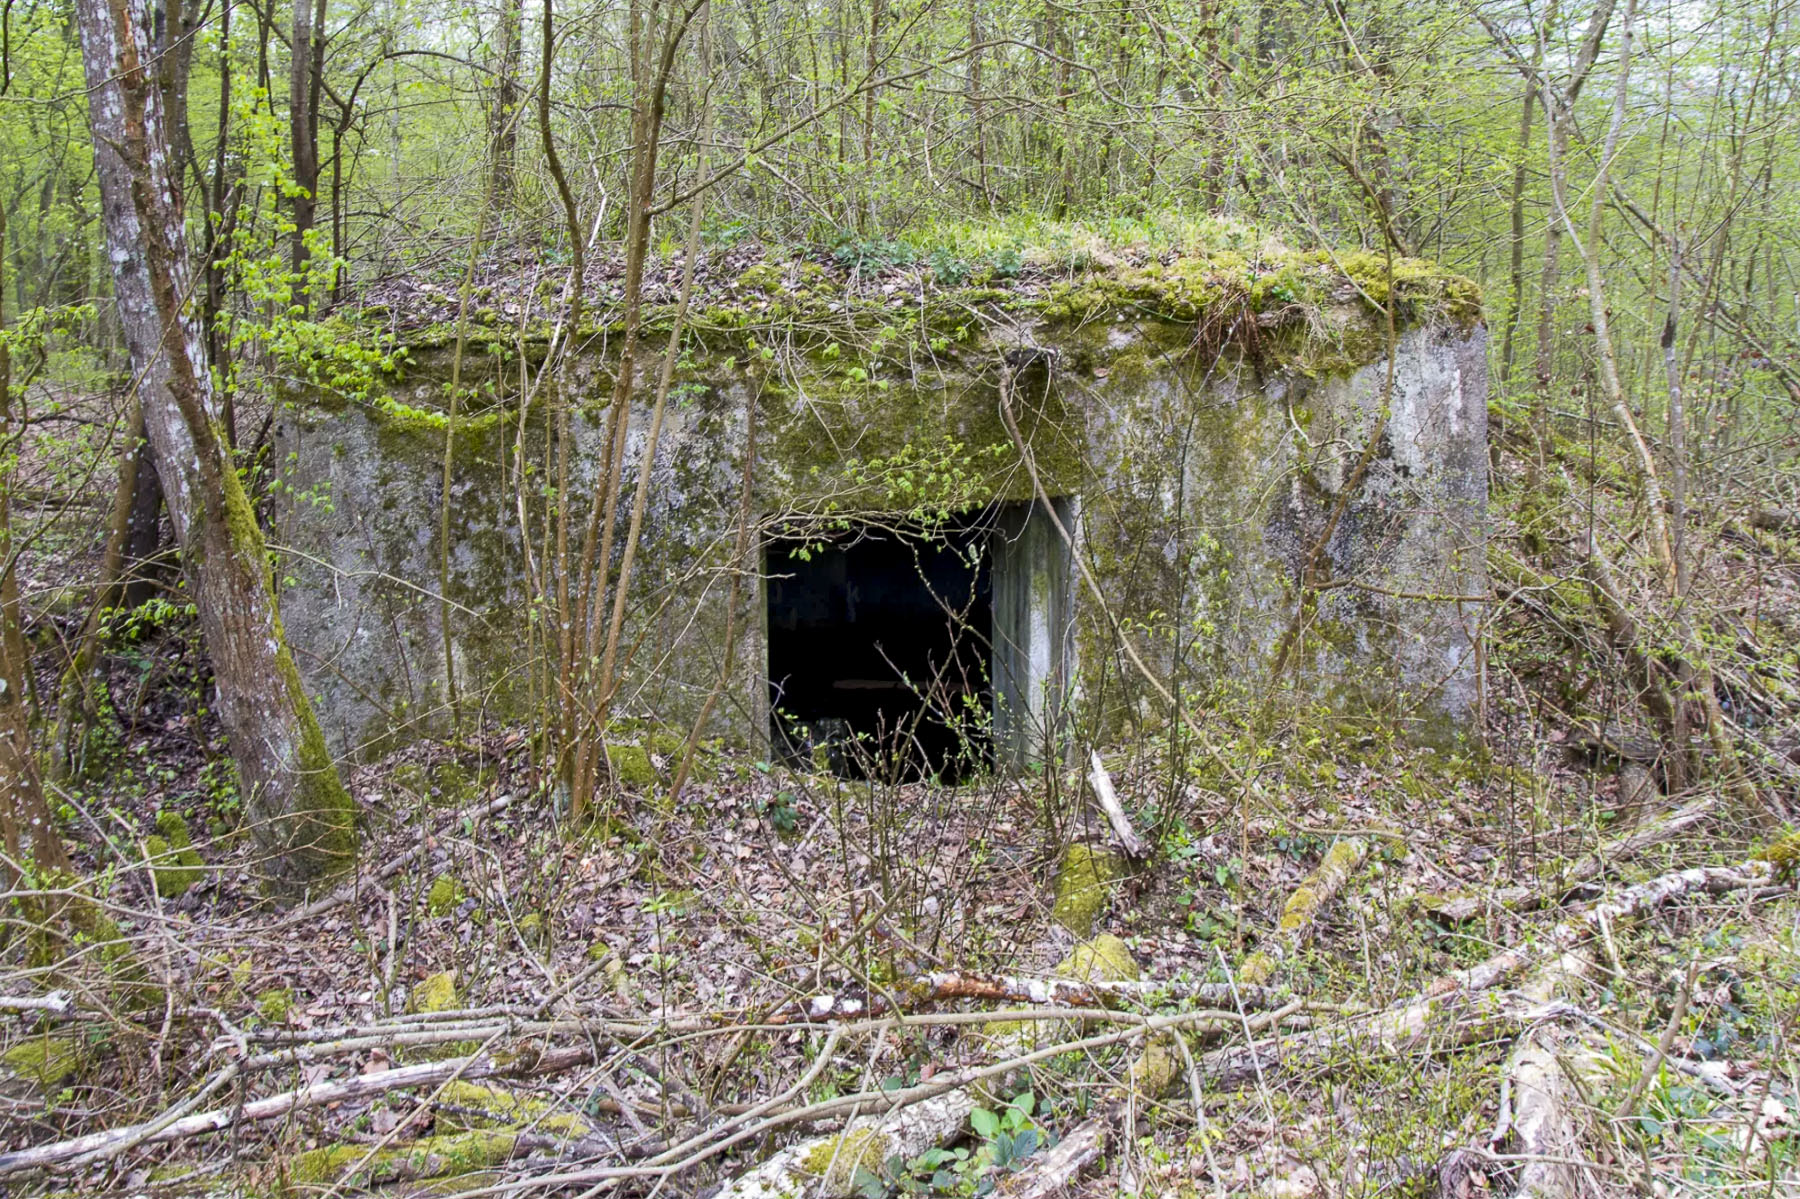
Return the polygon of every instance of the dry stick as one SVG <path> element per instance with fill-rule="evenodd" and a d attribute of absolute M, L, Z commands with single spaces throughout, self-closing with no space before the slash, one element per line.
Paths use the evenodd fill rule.
<path fill-rule="evenodd" d="M 1622 1122 L 1630 1118 L 1643 1095 L 1654 1080 L 1663 1061 L 1667 1058 L 1686 1012 L 1692 992 L 1699 964 L 1699 957 L 1697 953 L 1691 959 L 1682 988 L 1678 994 L 1669 1019 L 1653 1053 L 1648 1056 L 1643 1069 L 1614 1114 L 1614 1122 Z"/>
<path fill-rule="evenodd" d="M 1132 827 L 1117 796 L 1110 775 L 1106 769 L 1098 749 L 1091 751 L 1089 780 L 1099 804 L 1121 845 L 1132 858 L 1141 859 L 1147 856 L 1148 848 Z"/>
<path fill-rule="evenodd" d="M 1585 264 L 1590 320 L 1593 325 L 1603 386 L 1615 417 L 1636 456 L 1646 492 L 1647 515 L 1652 544 L 1663 573 L 1664 589 L 1672 595 L 1676 589 L 1676 568 L 1664 512 L 1662 490 L 1653 455 L 1632 414 L 1620 378 L 1616 351 L 1610 329 L 1604 279 L 1599 260 L 1605 208 L 1609 197 L 1607 177 L 1618 146 L 1628 103 L 1635 0 L 1627 0 L 1623 17 L 1617 81 L 1610 122 L 1591 187 L 1593 195 L 1585 245 L 1575 231 L 1561 187 L 1553 188 L 1553 199 L 1557 214 Z"/>
<path fill-rule="evenodd" d="M 478 1196 L 510 1194 L 521 1190 L 668 1176 L 683 1172 L 741 1143 L 796 1123 L 809 1123 L 872 1109 L 889 1111 L 914 1104 L 1043 1062 L 1066 1053 L 1082 1053 L 1127 1043 L 1161 1032 L 1172 1031 L 1201 1022 L 1188 1012 L 1166 1016 L 1147 1017 L 1127 1029 L 1052 1045 L 989 1065 L 967 1068 L 897 1091 L 865 1091 L 826 1100 L 773 1115 L 722 1140 L 714 1141 L 678 1160 L 671 1160 L 672 1150 L 634 1167 L 599 1167 L 535 1177 L 459 1193 L 446 1199 L 474 1199 Z M 1251 1026 L 1258 1030 L 1272 1026 L 1302 1005 L 1296 1004 L 1252 1019 Z M 1205 1013 L 1204 1020 L 1216 1019 L 1217 1013 Z"/>
<path fill-rule="evenodd" d="M 1265 1043 L 1215 1051 L 1203 1058 L 1203 1075 L 1228 1082 L 1263 1072 L 1266 1052 L 1285 1051 L 1281 1066 L 1323 1061 L 1347 1045 L 1393 1052 L 1416 1043 L 1444 1002 L 1497 984 L 1550 953 L 1563 953 L 1591 936 L 1599 920 L 1627 918 L 1693 892 L 1724 893 L 1763 884 L 1771 877 L 1768 863 L 1753 860 L 1733 867 L 1697 867 L 1645 881 L 1553 928 L 1538 951 L 1511 949 L 1472 969 L 1449 976 L 1414 999 L 1356 1020 L 1272 1045 Z M 1207 1011 L 1135 1018 L 1127 1028 L 1041 1049 L 997 1064 L 960 1071 L 902 1091 L 860 1093 L 780 1113 L 670 1165 L 655 1159 L 645 1167 L 583 1171 L 532 1180 L 534 1186 L 671 1174 L 703 1161 L 742 1141 L 793 1123 L 826 1118 L 872 1105 L 913 1103 L 1066 1053 L 1103 1048 L 1156 1033 L 1218 1022 L 1230 1014 Z M 434 1085 L 453 1077 L 474 1079 L 552 1073 L 592 1063 L 591 1044 L 511 1058 L 504 1066 L 483 1055 L 401 1068 L 340 1083 L 323 1083 L 251 1103 L 179 1119 L 138 1140 L 141 1145 L 179 1139 L 232 1126 L 234 1118 L 253 1123 L 315 1106 L 366 1098 L 404 1087 Z M 139 1135 L 139 1125 L 0 1155 L 0 1176 L 55 1165 Z M 1304 1005 L 1294 1003 L 1243 1021 L 1249 1034 L 1273 1027 Z M 971 1023 L 998 1017 L 956 1013 L 947 1019 L 919 1018 L 915 1023 Z M 1488 1028 L 1497 1014 L 1477 1012 L 1462 1027 L 1466 1033 Z M 1079 1013 L 1053 1009 L 1026 1013 L 1023 1018 L 1067 1020 Z M 514 1184 L 468 1194 L 496 1194 L 520 1188 Z M 892 1021 L 862 1023 L 872 1031 Z M 1118 1018 L 1117 1014 L 1100 1011 L 1093 1018 Z"/>
<path fill-rule="evenodd" d="M 561 753 L 565 755 L 574 735 L 572 689 L 575 651 L 569 589 L 568 506 L 569 444 L 573 434 L 566 395 L 558 382 L 552 393 L 551 412 L 546 418 L 554 426 L 555 462 L 555 567 L 557 642 L 557 713 L 559 717 Z M 554 0 L 543 0 L 542 47 L 538 93 L 538 122 L 547 168 L 556 186 L 570 240 L 571 266 L 565 293 L 569 299 L 569 338 L 578 337 L 584 292 L 585 251 L 576 204 L 554 141 L 550 118 L 550 87 L 554 50 Z M 560 373 L 561 347 L 553 341 L 544 370 Z"/>
<path fill-rule="evenodd" d="M 503 1063 L 484 1053 L 375 1073 L 340 1082 L 320 1083 L 260 1100 L 167 1121 L 159 1119 L 0 1155 L 0 1177 L 29 1170 L 49 1168 L 128 1141 L 135 1145 L 163 1143 L 279 1117 L 310 1108 L 367 1099 L 404 1088 L 436 1085 L 454 1079 L 507 1078 L 556 1073 L 593 1064 L 595 1051 L 592 1043 L 511 1056 Z M 900 1092 L 863 1092 L 772 1115 L 721 1143 L 715 1143 L 669 1169 L 627 1171 L 624 1176 L 672 1173 L 710 1157 L 739 1142 L 789 1124 L 833 1117 L 858 1108 L 903 1106 L 1033 1064 L 1065 1052 L 1084 1052 L 1137 1039 L 1150 1033 L 1216 1021 L 1220 1015 L 1211 1011 L 1132 1019 L 1125 1029 L 1052 1046 L 992 1065 L 961 1071 Z M 1287 1008 L 1255 1018 L 1255 1027 L 1269 1027 L 1300 1006 L 1292 1003 Z M 593 1173 L 559 1178 L 557 1182 L 594 1181 L 614 1173 Z M 1073 1013 L 1058 1010 L 1033 1016 L 1068 1019 Z M 670 1156 L 666 1154 L 651 1160 L 652 1167 Z M 1097 1018 L 1117 1017 L 1114 1013 L 1099 1012 Z M 235 1063 L 228 1070 L 238 1071 L 244 1063 Z M 973 1015 L 969 1021 L 993 1018 Z"/>
<path fill-rule="evenodd" d="M 581 1046 L 512 1061 L 504 1065 L 479 1055 L 423 1064 L 362 1076 L 341 1082 L 322 1083 L 259 1100 L 181 1118 L 145 1133 L 146 1125 L 133 1125 L 0 1155 L 0 1177 L 28 1170 L 54 1167 L 120 1143 L 153 1144 L 224 1130 L 238 1123 L 260 1122 L 310 1108 L 371 1098 L 403 1087 L 435 1085 L 453 1077 L 473 1079 L 511 1077 L 573 1068 L 590 1063 L 591 1049 Z"/>

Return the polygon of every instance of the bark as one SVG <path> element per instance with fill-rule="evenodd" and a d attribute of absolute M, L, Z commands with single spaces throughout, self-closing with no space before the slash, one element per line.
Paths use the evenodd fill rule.
<path fill-rule="evenodd" d="M 510 200 L 515 183 L 516 115 L 520 101 L 519 74 L 522 52 L 522 0 L 502 0 L 498 34 L 499 59 L 495 92 L 489 116 L 490 153 L 490 203 L 499 204 Z"/>
<path fill-rule="evenodd" d="M 151 50 L 147 28 L 124 0 L 80 0 L 78 11 L 98 177 L 117 306 L 139 385 L 145 428 L 199 610 L 202 632 L 218 686 L 219 710 L 237 763 L 247 811 L 270 879 L 289 888 L 346 865 L 354 850 L 354 807 L 340 780 L 286 644 L 277 611 L 264 537 L 225 446 L 201 328 L 183 304 L 192 291 L 182 216 L 174 203 L 160 94 L 144 67 Z"/>
<path fill-rule="evenodd" d="M 289 128 L 292 158 L 293 180 L 297 190 L 293 198 L 293 225 L 290 255 L 292 272 L 302 274 L 308 259 L 307 237 L 315 223 L 319 165 L 315 103 L 317 84 L 313 77 L 315 65 L 315 28 L 323 24 L 326 0 L 295 0 L 290 46 Z M 296 301 L 305 305 L 303 294 Z"/>
<path fill-rule="evenodd" d="M 135 457 L 131 467 L 132 493 L 126 522 L 121 569 L 122 588 L 116 596 L 116 604 L 127 609 L 135 608 L 149 599 L 165 584 L 168 571 L 162 528 L 163 492 L 149 443 L 142 437 L 141 414 L 137 420 Z"/>

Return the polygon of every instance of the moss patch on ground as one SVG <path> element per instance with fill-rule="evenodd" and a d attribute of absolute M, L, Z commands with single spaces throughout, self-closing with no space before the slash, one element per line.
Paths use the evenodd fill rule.
<path fill-rule="evenodd" d="M 292 988 L 280 987 L 265 991 L 258 996 L 256 1002 L 257 1010 L 264 1020 L 272 1024 L 281 1024 L 286 1022 L 295 1005 L 295 996 Z"/>
<path fill-rule="evenodd" d="M 1141 977 L 1141 971 L 1129 948 L 1123 940 L 1110 934 L 1104 934 L 1076 946 L 1069 956 L 1056 967 L 1055 973 L 1061 977 L 1087 982 L 1135 981 Z"/>
<path fill-rule="evenodd" d="M 1126 875 L 1124 860 L 1109 850 L 1076 843 L 1066 850 L 1056 876 L 1052 919 L 1081 938 L 1090 935 L 1099 916 L 1108 903 L 1112 886 Z"/>
<path fill-rule="evenodd" d="M 145 846 L 157 894 L 163 898 L 178 898 L 204 878 L 204 861 L 192 846 L 190 832 L 184 817 L 178 812 L 166 810 L 156 816 L 157 833 L 146 838 Z"/>
<path fill-rule="evenodd" d="M 53 1090 L 86 1068 L 92 1058 L 89 1049 L 82 1041 L 72 1037 L 39 1035 L 14 1045 L 0 1054 L 0 1072 L 35 1085 L 45 1091 Z"/>
<path fill-rule="evenodd" d="M 452 970 L 433 974 L 422 980 L 413 988 L 408 998 L 407 1011 L 413 1013 L 426 1013 L 452 1011 L 461 1006 L 463 998 L 456 985 L 456 972 Z M 426 1061 L 465 1056 L 474 1053 L 480 1046 L 479 1042 L 471 1040 L 458 1040 L 451 1042 L 409 1050 L 407 1056 Z"/>
<path fill-rule="evenodd" d="M 636 790 L 654 787 L 659 779 L 646 748 L 636 745 L 614 745 L 607 748 L 607 757 L 614 779 L 622 786 Z"/>
<path fill-rule="evenodd" d="M 441 917 L 451 914 L 463 900 L 462 888 L 455 878 L 449 875 L 439 875 L 433 882 L 426 896 L 426 911 L 430 917 Z"/>

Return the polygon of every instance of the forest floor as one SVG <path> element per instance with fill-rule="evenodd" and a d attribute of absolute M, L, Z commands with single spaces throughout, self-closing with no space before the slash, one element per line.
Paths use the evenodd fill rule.
<path fill-rule="evenodd" d="M 1578 730 L 1527 728 L 1503 701 L 1490 718 L 1490 752 L 1465 756 L 1389 745 L 1277 746 L 1250 802 L 1171 771 L 1166 743 L 1110 756 L 1110 775 L 1152 854 L 1109 875 L 1084 938 L 1055 900 L 1069 844 L 1105 845 L 1112 835 L 1074 774 L 949 787 L 853 783 L 717 753 L 673 806 L 652 786 L 611 819 L 578 834 L 533 785 L 527 738 L 505 730 L 455 748 L 413 747 L 350 776 L 368 820 L 361 879 L 326 904 L 281 913 L 260 900 L 251 848 L 180 713 L 146 705 L 99 808 L 78 804 L 94 843 L 140 838 L 166 810 L 184 815 L 205 867 L 183 895 L 159 898 L 149 867 L 120 874 L 113 895 L 162 1003 L 135 1013 L 97 1002 L 68 1025 L 8 1020 L 7 1044 L 71 1046 L 70 1068 L 44 1086 L 7 1089 L 8 1150 L 150 1120 L 238 1061 L 254 1065 L 192 1107 L 219 1110 L 343 1084 L 373 1088 L 204 1136 L 125 1147 L 44 1185 L 84 1193 L 417 1193 L 431 1175 L 438 1193 L 479 1193 L 516 1179 L 696 1193 L 742 1172 L 786 1140 L 842 1124 L 834 1097 L 911 1089 L 1103 1026 L 1069 1019 L 1022 1040 L 988 1026 L 917 1018 L 997 1007 L 971 990 L 981 978 L 1050 979 L 1093 937 L 1118 937 L 1143 985 L 1106 994 L 1117 1020 L 1221 1008 L 1187 1038 L 1204 1062 L 1159 1092 L 1128 1086 L 1144 1046 L 1129 1041 L 1038 1056 L 976 1088 L 1001 1124 L 940 1152 L 864 1161 L 834 1189 L 884 1193 L 1028 1193 L 1053 1141 L 1102 1120 L 1114 1135 L 1073 1189 L 1079 1193 L 1337 1195 L 1431 1188 L 1449 1149 L 1477 1153 L 1446 1186 L 1507 1189 L 1532 1153 L 1502 1118 L 1521 1043 L 1548 1038 L 1583 1059 L 1567 1114 L 1581 1193 L 1795 1192 L 1800 903 L 1765 873 L 1600 926 L 1548 1007 L 1472 1024 L 1467 1007 L 1432 1013 L 1398 1039 L 1367 1025 L 1511 947 L 1536 946 L 1490 995 L 1503 1008 L 1565 943 L 1556 933 L 1604 894 L 1684 868 L 1744 862 L 1769 835 L 1709 810 L 1677 835 L 1655 841 L 1659 816 L 1703 796 L 1630 795 L 1576 750 Z M 645 1165 L 770 1099 L 798 1116 L 666 1177 Z M 1279 932 L 1291 895 L 1343 843 L 1359 847 L 1354 868 L 1291 943 Z M 470 1084 L 430 1065 L 525 1055 L 547 1064 Z M 1291 944 L 1262 986 L 1221 993 L 1270 942 Z M 1267 1054 L 1246 1074 L 1217 1056 L 1243 1044 L 1254 1029 Z M 1013 991 L 998 1006 L 1041 1010 L 1042 992 Z M 381 1088 L 380 1076 L 423 1068 L 418 1086 Z M 645 740 L 659 777 L 674 765 Z"/>

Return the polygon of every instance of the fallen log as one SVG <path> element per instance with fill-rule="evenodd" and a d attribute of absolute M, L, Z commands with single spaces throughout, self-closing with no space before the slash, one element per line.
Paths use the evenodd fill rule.
<path fill-rule="evenodd" d="M 120 1144 L 139 1146 L 178 1140 L 276 1118 L 306 1109 L 370 1098 L 407 1087 L 434 1086 L 454 1078 L 469 1080 L 516 1077 L 537 1073 L 553 1073 L 589 1064 L 595 1059 L 592 1048 L 580 1045 L 499 1061 L 488 1052 L 374 1073 L 339 1082 L 324 1082 L 274 1096 L 167 1121 L 162 1118 L 53 1143 L 0 1154 L 0 1177 L 29 1170 L 48 1168 L 91 1155 L 102 1155 Z"/>
<path fill-rule="evenodd" d="M 1581 1087 L 1564 1064 L 1572 1045 L 1551 1026 L 1526 1031 L 1518 1039 L 1508 1059 L 1506 1094 L 1492 1144 L 1511 1146 L 1514 1155 L 1525 1158 L 1518 1171 L 1513 1199 L 1575 1199 L 1584 1193 L 1582 1135 L 1577 1115 Z"/>
<path fill-rule="evenodd" d="M 1365 859 L 1368 851 L 1368 842 L 1358 837 L 1335 842 L 1326 853 L 1318 868 L 1297 887 L 1287 902 L 1275 934 L 1265 940 L 1238 971 L 1240 981 L 1251 986 L 1260 986 L 1268 982 L 1282 962 L 1305 942 L 1321 914 Z"/>
<path fill-rule="evenodd" d="M 724 1185 L 714 1199 L 782 1199 L 803 1194 L 820 1198 L 848 1195 L 856 1188 L 860 1171 L 879 1177 L 884 1164 L 892 1157 L 908 1160 L 959 1136 L 977 1104 L 969 1090 L 957 1090 L 876 1116 L 861 1117 L 851 1121 L 842 1132 L 805 1141 L 783 1149 L 751 1171 Z"/>
<path fill-rule="evenodd" d="M 1073 1186 L 1084 1169 L 1105 1151 L 1111 1130 L 1111 1121 L 1096 1116 L 1082 1122 L 1024 1171 L 1007 1179 L 995 1192 L 1002 1199 L 1052 1199 Z"/>

